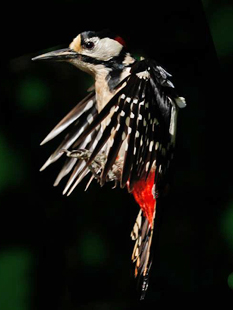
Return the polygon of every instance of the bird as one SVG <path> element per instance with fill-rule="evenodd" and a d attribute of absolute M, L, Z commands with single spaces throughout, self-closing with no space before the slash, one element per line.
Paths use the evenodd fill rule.
<path fill-rule="evenodd" d="M 148 58 L 137 58 L 129 51 L 123 38 L 110 30 L 102 30 L 100 31 L 84 31 L 77 35 L 67 48 L 57 50 L 34 57 L 32 61 L 47 60 L 68 62 L 93 77 L 93 86 L 87 90 L 87 95 L 57 124 L 41 143 L 43 145 L 65 131 L 66 133 L 61 142 L 42 167 L 41 171 L 60 158 L 65 156 L 65 162 L 54 183 L 56 187 L 65 176 L 70 175 L 62 194 L 70 195 L 86 175 L 90 176 L 86 189 L 94 179 L 102 186 L 107 182 L 114 182 L 114 187 L 119 185 L 133 195 L 139 207 L 139 212 L 131 234 L 134 245 L 131 259 L 134 265 L 134 276 L 138 281 L 140 299 L 144 299 L 148 288 L 149 278 L 149 273 L 152 263 L 151 248 L 156 211 L 160 198 L 165 190 L 174 153 L 176 137 L 178 109 L 186 107 L 185 98 L 178 95 L 171 79 L 172 75 L 168 72 L 155 60 Z"/>

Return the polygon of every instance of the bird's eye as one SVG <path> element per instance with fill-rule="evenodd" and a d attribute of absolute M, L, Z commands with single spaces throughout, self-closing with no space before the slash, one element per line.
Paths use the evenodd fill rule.
<path fill-rule="evenodd" d="M 84 47 L 88 49 L 92 49 L 94 46 L 94 42 L 90 41 L 88 41 L 84 43 Z"/>

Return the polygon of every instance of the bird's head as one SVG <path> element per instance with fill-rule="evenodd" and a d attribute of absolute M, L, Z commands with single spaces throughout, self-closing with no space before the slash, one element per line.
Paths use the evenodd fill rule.
<path fill-rule="evenodd" d="M 62 49 L 43 54 L 32 59 L 33 60 L 47 60 L 62 61 L 66 61 L 71 63 L 77 67 L 82 70 L 90 73 L 95 74 L 97 69 L 102 65 L 108 67 L 109 63 L 119 60 L 121 57 L 121 61 L 125 57 L 126 53 L 125 48 L 126 48 L 124 40 L 120 37 L 115 35 L 109 31 L 102 31 L 98 32 L 90 31 L 86 31 L 76 36 L 69 46 L 69 48 Z"/>

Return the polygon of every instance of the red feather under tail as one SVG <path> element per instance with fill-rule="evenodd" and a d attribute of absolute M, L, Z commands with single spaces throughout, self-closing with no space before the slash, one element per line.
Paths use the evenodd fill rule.
<path fill-rule="evenodd" d="M 151 172 L 146 180 L 144 178 L 135 183 L 132 193 L 133 194 L 136 201 L 139 205 L 143 212 L 143 214 L 148 220 L 151 227 L 152 225 L 154 215 L 155 207 L 156 200 L 153 194 L 153 190 L 155 178 L 155 172 Z"/>

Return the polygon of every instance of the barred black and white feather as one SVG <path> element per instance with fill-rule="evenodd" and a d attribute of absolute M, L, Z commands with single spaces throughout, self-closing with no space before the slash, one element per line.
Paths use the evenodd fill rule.
<path fill-rule="evenodd" d="M 93 121 L 79 137 L 76 143 L 80 143 L 104 120 L 108 118 L 107 125 L 92 154 L 86 164 L 86 166 L 90 165 L 95 157 L 105 145 L 108 145 L 107 158 L 100 177 L 100 184 L 103 185 L 106 180 L 109 171 L 119 155 L 123 158 L 122 174 L 120 182 L 123 188 L 128 181 L 131 190 L 134 183 L 144 175 L 148 175 L 153 165 L 156 166 L 158 171 L 161 175 L 166 173 L 167 167 L 171 159 L 175 141 L 175 131 L 178 106 L 176 101 L 181 100 L 176 94 L 173 88 L 173 84 L 168 80 L 169 74 L 159 66 L 156 66 L 155 62 L 146 60 L 142 60 L 133 65 L 129 74 L 121 85 L 120 89 L 99 113 L 93 117 Z M 114 134 L 113 142 L 109 148 L 108 142 Z"/>
<path fill-rule="evenodd" d="M 135 61 L 126 66 L 124 78 L 119 79 L 118 83 L 111 83 L 110 98 L 100 110 L 95 91 L 91 91 L 48 135 L 41 144 L 43 144 L 54 138 L 65 130 L 68 132 L 59 146 L 46 162 L 41 169 L 42 170 L 62 156 L 67 155 L 64 165 L 53 185 L 57 185 L 65 176 L 70 175 L 63 193 L 69 195 L 88 173 L 91 173 L 90 183 L 95 177 L 102 187 L 106 181 L 114 181 L 122 187 L 126 186 L 131 192 L 138 180 L 147 178 L 152 170 L 155 174 L 154 193 L 159 193 L 172 159 L 176 136 L 176 126 L 178 109 L 186 106 L 184 98 L 177 95 L 173 84 L 170 80 L 171 75 L 153 60 L 145 59 L 139 61 Z M 154 226 L 155 209 L 151 223 L 140 209 L 131 237 L 135 241 L 135 245 L 132 256 L 132 260 L 135 264 L 135 277 L 141 278 L 142 299 L 148 286 L 148 275 L 151 265 L 150 252 Z M 98 61 L 98 66 L 104 66 L 106 61 Z M 109 73 L 104 82 L 108 83 Z"/>
<path fill-rule="evenodd" d="M 148 220 L 143 214 L 142 210 L 140 209 L 134 225 L 133 229 L 131 233 L 131 238 L 135 243 L 131 259 L 135 266 L 134 277 L 138 279 L 138 284 L 140 292 L 140 299 L 143 300 L 148 287 L 149 279 L 149 273 L 151 266 L 152 262 L 152 258 L 150 254 L 154 227 L 154 220 L 151 227 Z M 154 215 L 155 218 L 156 211 Z"/>
<path fill-rule="evenodd" d="M 173 84 L 169 79 L 171 75 L 151 60 L 141 60 L 134 63 L 128 76 L 115 87 L 116 93 L 99 113 L 97 111 L 95 93 L 92 92 L 83 100 L 57 125 L 41 143 L 43 144 L 54 138 L 70 126 L 70 130 L 54 153 L 49 158 L 40 170 L 45 169 L 48 165 L 54 162 L 63 155 L 62 150 L 83 148 L 91 150 L 91 155 L 80 173 L 87 168 L 101 150 L 106 149 L 106 161 L 100 177 L 100 184 L 103 185 L 112 166 L 115 162 L 120 152 L 123 159 L 122 172 L 120 183 L 123 188 L 129 181 L 129 189 L 132 190 L 134 183 L 144 175 L 148 175 L 153 165 L 156 166 L 160 174 L 165 173 L 168 165 L 171 159 L 175 141 L 175 133 L 177 113 L 179 102 L 184 105 L 184 100 L 176 95 Z M 77 171 L 73 175 L 74 179 L 79 176 L 76 160 L 68 158 L 62 170 L 55 183 L 56 186 L 62 178 L 73 170 Z M 108 118 L 107 126 L 105 128 L 101 127 L 101 123 Z M 111 143 L 108 142 L 112 139 Z"/>

